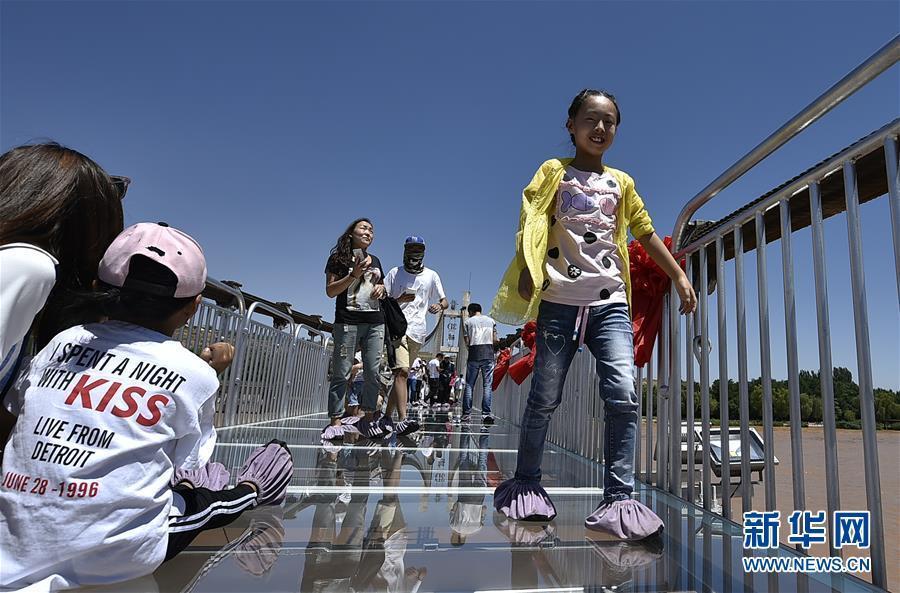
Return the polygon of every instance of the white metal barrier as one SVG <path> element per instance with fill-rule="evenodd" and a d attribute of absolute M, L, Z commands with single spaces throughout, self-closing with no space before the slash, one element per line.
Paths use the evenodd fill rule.
<path fill-rule="evenodd" d="M 205 299 L 191 320 L 175 336 L 189 349 L 198 354 L 209 344 L 219 341 L 226 341 L 235 345 L 235 356 L 232 364 L 220 377 L 220 388 L 216 398 L 216 427 L 248 424 L 312 413 L 325 409 L 327 398 L 327 377 L 331 337 L 306 325 L 296 325 L 291 317 L 279 310 L 258 302 L 245 309 L 242 293 L 238 290 L 209 279 L 219 289 L 234 295 L 236 306 L 223 307 Z M 278 329 L 255 318 L 262 310 L 286 322 L 285 329 Z"/>

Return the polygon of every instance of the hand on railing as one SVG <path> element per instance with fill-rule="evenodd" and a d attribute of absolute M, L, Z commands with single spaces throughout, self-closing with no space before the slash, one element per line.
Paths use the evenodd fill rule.
<path fill-rule="evenodd" d="M 218 342 L 209 345 L 200 353 L 200 358 L 207 362 L 217 373 L 222 373 L 232 362 L 234 358 L 235 350 L 234 346 L 226 342 Z"/>
<path fill-rule="evenodd" d="M 686 275 L 683 272 L 676 280 L 674 284 L 680 298 L 680 303 L 679 312 L 686 315 L 694 312 L 697 305 L 697 296 L 691 284 Z"/>

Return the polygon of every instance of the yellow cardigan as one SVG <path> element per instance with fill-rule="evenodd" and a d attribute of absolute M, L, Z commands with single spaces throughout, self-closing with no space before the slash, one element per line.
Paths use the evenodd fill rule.
<path fill-rule="evenodd" d="M 505 273 L 492 306 L 491 315 L 496 321 L 511 325 L 521 325 L 530 319 L 536 318 L 541 296 L 541 287 L 545 278 L 545 260 L 549 239 L 550 217 L 554 210 L 556 194 L 566 168 L 574 159 L 552 159 L 543 163 L 523 192 L 519 226 L 516 236 L 516 254 Z M 631 300 L 629 257 L 627 247 L 627 234 L 629 230 L 636 239 L 654 232 L 652 222 L 641 198 L 635 190 L 633 179 L 624 172 L 607 166 L 605 170 L 617 179 L 621 192 L 616 219 L 614 239 L 623 265 L 622 273 L 629 305 Z M 518 293 L 518 279 L 521 271 L 527 268 L 530 272 L 534 288 L 531 300 L 526 302 Z"/>

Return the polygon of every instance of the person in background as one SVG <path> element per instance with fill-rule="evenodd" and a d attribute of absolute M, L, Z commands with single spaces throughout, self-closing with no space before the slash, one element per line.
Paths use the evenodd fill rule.
<path fill-rule="evenodd" d="M 369 438 L 381 438 L 387 434 L 386 429 L 375 415 L 380 384 L 378 373 L 382 362 L 384 343 L 384 315 L 379 302 L 385 295 L 382 266 L 379 259 L 368 251 L 376 235 L 370 219 L 360 218 L 353 221 L 339 237 L 326 263 L 326 294 L 331 298 L 336 298 L 333 335 L 334 347 L 331 363 L 331 378 L 328 401 L 330 422 L 322 431 L 322 438 L 328 440 L 342 437 L 347 432 L 359 432 Z M 364 417 L 354 425 L 341 423 L 353 359 L 358 343 L 361 347 L 364 379 L 364 386 L 360 402 Z"/>
<path fill-rule="evenodd" d="M 419 424 L 414 420 L 407 418 L 407 386 L 410 364 L 418 355 L 419 350 L 427 335 L 426 313 L 436 314 L 449 307 L 439 275 L 424 265 L 425 247 L 424 238 L 417 236 L 408 236 L 404 243 L 403 267 L 393 267 L 384 279 L 388 295 L 396 299 L 404 313 L 408 324 L 406 335 L 395 345 L 396 353 L 396 362 L 393 369 L 395 377 L 393 389 L 389 399 L 386 415 L 390 418 L 395 409 L 398 415 L 397 433 L 403 436 L 419 430 Z"/>
<path fill-rule="evenodd" d="M 419 392 L 421 388 L 422 374 L 422 368 L 424 364 L 421 358 L 416 358 L 410 368 L 408 383 L 408 403 L 410 407 L 414 407 L 418 406 L 419 400 Z"/>
<path fill-rule="evenodd" d="M 451 357 L 443 357 L 440 364 L 438 399 L 438 406 L 441 411 L 449 411 L 451 406 L 450 401 L 452 382 L 455 372 L 455 365 Z"/>
<path fill-rule="evenodd" d="M 427 366 L 429 390 L 429 403 L 433 408 L 440 407 L 439 398 L 440 384 L 440 368 L 444 358 L 443 353 L 437 353 L 435 357 L 428 362 Z"/>
<path fill-rule="evenodd" d="M 473 403 L 473 388 L 479 373 L 481 373 L 483 387 L 482 410 L 482 423 L 487 424 L 494 424 L 494 419 L 491 410 L 493 374 L 494 370 L 494 347 L 499 341 L 496 329 L 496 324 L 492 318 L 483 314 L 481 305 L 477 303 L 470 303 L 467 308 L 469 316 L 464 325 L 464 340 L 468 348 L 468 353 L 462 411 L 462 422 L 470 422 Z"/>

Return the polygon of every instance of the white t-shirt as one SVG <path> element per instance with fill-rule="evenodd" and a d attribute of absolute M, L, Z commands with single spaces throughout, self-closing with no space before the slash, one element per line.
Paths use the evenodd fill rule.
<path fill-rule="evenodd" d="M 420 380 L 423 377 L 426 364 L 421 358 L 416 358 L 410 369 L 411 375 Z"/>
<path fill-rule="evenodd" d="M 429 361 L 427 366 L 428 368 L 428 375 L 430 379 L 438 379 L 440 375 L 440 363 L 437 358 L 436 358 Z"/>
<path fill-rule="evenodd" d="M 558 190 L 555 207 L 551 222 L 548 250 L 545 260 L 546 279 L 542 288 L 542 299 L 557 303 L 580 306 L 590 306 L 612 303 L 627 303 L 622 271 L 622 266 L 614 236 L 621 190 L 615 177 L 608 173 L 585 172 L 568 165 Z"/>
<path fill-rule="evenodd" d="M 10 375 L 17 359 L 25 337 L 35 317 L 43 307 L 56 282 L 56 272 L 57 260 L 44 250 L 32 245 L 23 243 L 13 243 L 0 246 L 0 390 L 11 379 Z"/>
<path fill-rule="evenodd" d="M 495 327 L 495 323 L 492 318 L 483 314 L 478 314 L 471 317 L 466 320 L 464 326 L 465 334 L 468 338 L 468 359 L 474 361 L 493 359 L 493 342 Z"/>
<path fill-rule="evenodd" d="M 415 294 L 415 300 L 400 304 L 408 323 L 406 335 L 419 343 L 423 343 L 427 335 L 427 328 L 426 315 L 429 306 L 445 298 L 445 294 L 440 278 L 437 273 L 426 267 L 418 274 L 411 274 L 402 268 L 394 267 L 388 272 L 384 282 L 388 295 L 396 299 L 405 293 L 411 292 Z"/>
<path fill-rule="evenodd" d="M 208 461 L 215 443 L 213 416 L 218 379 L 211 367 L 172 338 L 129 323 L 114 321 L 73 327 L 58 334 L 33 360 L 4 399 L 4 406 L 19 418 L 4 452 L 0 488 L 0 585 L 18 587 L 54 576 L 54 588 L 118 582 L 148 574 L 163 562 L 167 547 L 168 522 L 173 496 L 169 483 L 176 467 L 196 468 Z"/>

